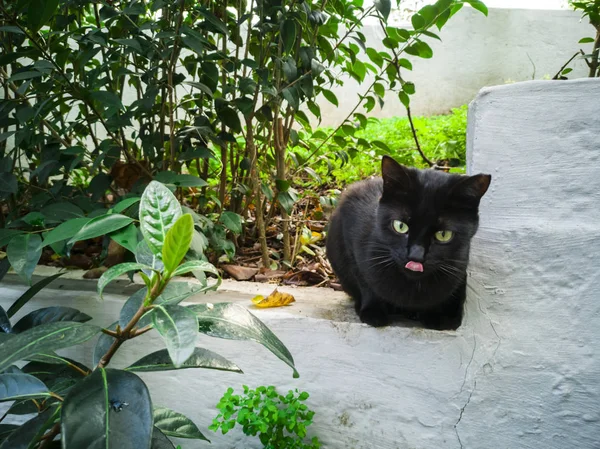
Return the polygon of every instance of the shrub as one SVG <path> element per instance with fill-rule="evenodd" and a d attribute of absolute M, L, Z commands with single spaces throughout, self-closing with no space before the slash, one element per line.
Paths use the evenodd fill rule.
<path fill-rule="evenodd" d="M 216 432 L 220 429 L 224 435 L 234 428 L 237 424 L 241 425 L 244 433 L 249 436 L 258 436 L 265 449 L 317 449 L 322 446 L 316 436 L 306 443 L 307 427 L 311 425 L 314 414 L 304 403 L 309 397 L 309 393 L 290 390 L 285 396 L 277 393 L 274 386 L 262 386 L 252 389 L 243 385 L 244 395 L 234 395 L 232 387 L 228 389 L 217 405 L 220 412 L 209 429 Z"/>
<path fill-rule="evenodd" d="M 188 417 L 167 408 L 153 406 L 148 388 L 136 373 L 199 368 L 242 372 L 234 363 L 207 349 L 195 346 L 198 332 L 220 338 L 257 341 L 290 366 L 297 377 L 292 356 L 280 340 L 261 322 L 241 306 L 229 303 L 181 305 L 182 301 L 194 294 L 216 288 L 220 282 L 207 280 L 206 273 L 218 276 L 216 268 L 202 259 L 184 260 L 193 238 L 194 221 L 191 215 L 185 213 L 170 190 L 154 180 L 145 189 L 140 202 L 140 226 L 143 238 L 136 248 L 137 261 L 117 265 L 107 270 L 98 281 L 98 295 L 115 278 L 127 272 L 138 271 L 146 286 L 131 296 L 122 307 L 118 321 L 104 328 L 86 323 L 93 317 L 72 308 L 54 306 L 37 309 L 15 322 L 11 319 L 37 292 L 61 274 L 39 281 L 6 311 L 0 307 L 0 401 L 17 401 L 6 414 L 36 413 L 35 417 L 21 426 L 12 426 L 2 432 L 3 447 L 46 448 L 60 433 L 63 449 L 80 449 L 89 447 L 134 448 L 174 448 L 168 436 L 208 440 Z M 155 330 L 165 342 L 166 349 L 154 351 L 127 367 L 119 368 L 108 367 L 123 343 Z M 93 352 L 93 367 L 61 356 L 54 351 L 85 342 L 100 334 Z M 193 288 L 187 282 L 174 282 L 174 277 L 194 273 L 202 282 Z M 20 368 L 14 364 L 24 360 L 29 362 Z"/>

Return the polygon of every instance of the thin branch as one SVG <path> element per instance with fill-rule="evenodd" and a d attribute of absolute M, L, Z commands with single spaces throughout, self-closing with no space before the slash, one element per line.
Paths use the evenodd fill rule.
<path fill-rule="evenodd" d="M 555 80 L 559 80 L 562 73 L 565 68 L 579 55 L 585 55 L 585 53 L 581 49 L 573 55 L 559 70 L 554 76 L 552 79 Z"/>
<path fill-rule="evenodd" d="M 417 135 L 415 127 L 412 118 L 411 111 L 409 106 L 406 106 L 407 115 L 410 125 L 414 140 L 418 151 L 424 161 L 431 167 L 435 165 L 424 153 L 421 148 Z"/>
<path fill-rule="evenodd" d="M 132 337 L 131 332 L 141 318 L 150 308 L 144 305 L 142 305 L 135 314 L 127 325 L 120 333 L 106 353 L 102 357 L 99 362 L 96 368 L 103 368 L 107 366 L 110 362 L 112 358 L 123 343 Z"/>
<path fill-rule="evenodd" d="M 59 434 L 61 429 L 60 424 L 61 423 L 56 423 L 51 429 L 50 431 L 41 437 L 41 444 L 40 444 L 38 449 L 44 449 L 50 446 L 52 443 L 55 437 Z"/>

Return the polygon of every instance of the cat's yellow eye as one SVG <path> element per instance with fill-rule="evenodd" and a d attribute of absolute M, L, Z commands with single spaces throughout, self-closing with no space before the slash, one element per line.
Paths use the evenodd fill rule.
<path fill-rule="evenodd" d="M 435 239 L 439 241 L 440 242 L 449 242 L 453 237 L 453 232 L 448 230 L 443 230 L 435 233 Z"/>
<path fill-rule="evenodd" d="M 408 232 L 409 228 L 407 224 L 399 220 L 394 220 L 392 224 L 395 231 L 400 234 L 404 234 Z"/>

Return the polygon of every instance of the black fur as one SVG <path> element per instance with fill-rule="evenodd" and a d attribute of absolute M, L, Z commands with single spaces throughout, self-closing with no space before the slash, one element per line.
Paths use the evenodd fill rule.
<path fill-rule="evenodd" d="M 362 321 L 375 327 L 390 324 L 393 315 L 398 313 L 420 320 L 425 327 L 436 329 L 456 329 L 461 325 L 466 287 L 466 274 L 471 240 L 477 230 L 479 201 L 488 189 L 491 179 L 490 175 L 463 176 L 431 170 L 419 170 L 403 166 L 385 155 L 382 161 L 382 178 L 371 179 L 355 183 L 344 192 L 330 222 L 327 240 L 327 253 L 332 266 L 344 289 L 355 301 L 355 308 Z M 453 239 L 446 243 L 440 243 L 434 237 L 435 232 L 444 230 L 454 231 Z M 409 228 L 408 233 L 400 234 L 393 229 L 393 220 L 405 221 Z M 423 263 L 423 273 L 408 270 L 405 266 L 410 260 Z"/>

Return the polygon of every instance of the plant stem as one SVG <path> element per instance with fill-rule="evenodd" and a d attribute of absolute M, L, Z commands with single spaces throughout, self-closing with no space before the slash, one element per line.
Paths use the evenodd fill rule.
<path fill-rule="evenodd" d="M 584 55 L 586 54 L 582 51 L 584 50 L 580 50 L 574 54 L 558 71 L 554 76 L 554 77 L 551 79 L 556 80 L 560 79 L 560 77 L 564 69 L 580 54 Z"/>
<path fill-rule="evenodd" d="M 135 314 L 130 321 L 126 326 L 115 339 L 112 345 L 100 360 L 96 368 L 103 368 L 107 366 L 110 362 L 112 358 L 123 343 L 134 336 L 131 332 L 141 318 L 150 308 L 144 305 L 142 305 Z"/>
<path fill-rule="evenodd" d="M 258 233 L 258 238 L 261 249 L 261 257 L 264 268 L 269 268 L 270 266 L 269 252 L 266 240 L 266 233 L 262 207 L 261 204 L 261 186 L 257 168 L 257 150 L 255 142 L 251 119 L 250 118 L 246 122 L 247 126 L 246 145 L 249 151 L 249 155 L 251 160 L 251 178 L 254 192 L 255 208 L 255 216 Z"/>
<path fill-rule="evenodd" d="M 598 70 L 600 54 L 600 27 L 596 27 L 597 32 L 592 53 L 591 60 L 590 64 L 589 77 L 595 77 L 599 75 L 597 72 Z"/>
<path fill-rule="evenodd" d="M 60 428 L 60 423 L 56 423 L 50 430 L 50 431 L 41 437 L 41 442 L 38 449 L 44 449 L 50 446 L 52 443 L 54 439 L 60 432 L 61 426 Z"/>

